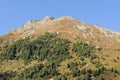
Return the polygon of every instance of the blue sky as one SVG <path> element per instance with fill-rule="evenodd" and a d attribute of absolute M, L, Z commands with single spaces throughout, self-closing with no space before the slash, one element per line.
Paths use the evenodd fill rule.
<path fill-rule="evenodd" d="M 45 17 L 46 16 L 53 16 L 57 18 L 63 16 L 72 16 L 72 17 L 84 22 L 92 24 L 96 24 L 96 25 L 100 26 L 113 30 L 120 32 L 120 0 L 0 0 L 0 35 L 7 33 L 9 30 L 17 28 L 23 25 L 29 20 L 39 20 Z"/>

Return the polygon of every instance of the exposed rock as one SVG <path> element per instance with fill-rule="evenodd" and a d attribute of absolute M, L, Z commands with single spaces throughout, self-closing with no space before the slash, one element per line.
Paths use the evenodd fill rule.
<path fill-rule="evenodd" d="M 99 27 L 95 25 L 93 26 L 97 28 L 98 28 L 101 33 L 102 33 L 107 37 L 120 37 L 120 33 L 110 30 L 109 30 L 105 28 Z"/>
<path fill-rule="evenodd" d="M 107 55 L 105 54 L 110 55 L 110 57 L 106 57 L 108 58 L 104 61 L 103 65 L 107 63 L 108 63 L 108 67 L 111 64 L 113 64 L 109 61 L 112 61 L 112 57 L 115 59 L 117 59 L 117 56 L 119 56 L 119 52 L 117 51 L 120 47 L 119 44 L 120 46 L 120 33 L 116 32 L 106 29 L 93 25 L 87 24 L 74 19 L 74 18 L 67 16 L 68 17 L 63 17 L 56 19 L 53 17 L 48 17 L 50 16 L 46 17 L 42 20 L 32 20 L 28 21 L 25 25 L 20 28 L 16 30 L 14 30 L 8 34 L 3 38 L 3 40 L 0 45 L 0 51 L 2 48 L 3 50 L 5 45 L 9 47 L 8 45 L 10 41 L 11 43 L 22 38 L 28 37 L 30 36 L 31 41 L 37 38 L 39 35 L 44 34 L 46 33 L 44 32 L 57 33 L 55 34 L 60 36 L 59 37 L 63 38 L 61 39 L 66 39 L 70 40 L 70 46 L 69 44 L 70 49 L 70 53 L 71 52 L 73 45 L 73 43 L 81 42 L 82 41 L 86 43 L 86 45 L 90 45 L 92 44 L 95 48 L 97 50 L 93 50 L 93 52 L 90 51 L 90 54 L 92 54 L 94 51 L 95 55 L 91 55 L 93 57 L 90 57 L 91 59 L 95 57 L 99 58 L 94 60 L 102 59 L 102 57 L 100 56 Z M 77 55 L 76 54 L 71 56 L 70 60 L 67 59 L 63 61 L 65 63 L 61 63 L 62 67 L 58 67 L 59 71 L 61 71 L 61 69 L 66 69 L 65 73 L 68 73 L 66 72 L 70 70 L 69 69 L 67 70 L 66 66 L 64 66 L 65 64 L 70 62 L 73 60 L 77 61 L 80 63 Z M 15 72 L 19 72 L 19 67 L 20 67 L 21 71 L 30 67 L 25 65 L 26 66 L 21 67 L 20 66 L 18 67 L 14 69 L 10 70 L 11 71 Z M 94 69 L 95 66 L 92 64 L 88 62 L 86 62 L 88 57 L 85 60 L 86 64 L 87 63 L 84 67 L 90 67 Z M 7 63 L 14 63 L 13 60 L 7 60 L 9 61 L 4 61 Z M 33 45 L 38 48 L 42 46 L 39 44 L 38 44 Z M 1 65 L 0 69 L 4 70 L 4 67 L 5 66 Z M 47 60 L 41 62 L 42 64 L 46 64 Z M 117 63 L 112 63 L 115 64 L 115 65 L 111 67 L 117 67 L 116 64 Z M 91 75 L 92 80 L 96 79 Z M 54 54 L 51 58 L 55 57 L 55 55 Z M 17 37 L 17 38 L 14 39 L 13 36 Z M 53 80 L 54 76 L 53 78 L 50 78 L 50 80 Z M 39 58 L 39 56 L 36 56 L 36 58 Z M 93 48 L 91 47 L 87 49 L 89 49 Z M 31 61 L 32 66 L 34 66 Z M 19 57 L 18 51 L 17 54 Z M 9 66 L 4 65 L 6 66 L 5 68 Z M 18 38 L 18 36 L 19 36 L 21 37 Z M 33 36 L 34 34 L 34 38 Z M 119 38 L 117 38 L 118 36 Z M 87 48 L 87 46 L 85 47 Z M 22 62 L 21 60 L 20 62 Z M 11 34 L 12 33 L 14 34 Z M 108 59 L 108 62 L 107 61 Z M 105 66 L 106 68 L 106 65 Z M 119 65 L 118 66 L 119 68 Z"/>
<path fill-rule="evenodd" d="M 57 19 L 59 20 L 76 20 L 70 16 L 63 16 L 59 18 Z"/>
<path fill-rule="evenodd" d="M 29 28 L 31 27 L 29 26 L 33 26 L 35 21 L 33 20 L 28 21 L 23 27 Z M 27 26 L 28 27 L 26 27 L 26 26 Z"/>
<path fill-rule="evenodd" d="M 86 30 L 88 28 L 86 26 L 82 25 L 83 26 L 77 25 L 77 28 L 80 30 Z"/>
<path fill-rule="evenodd" d="M 94 47 L 99 50 L 101 50 L 103 49 L 99 46 Z"/>
<path fill-rule="evenodd" d="M 82 34 L 85 40 L 87 37 L 85 33 L 84 33 L 82 33 Z"/>
<path fill-rule="evenodd" d="M 58 28 L 56 28 L 58 26 L 60 26 L 59 29 L 60 29 L 64 30 L 62 26 L 68 27 L 69 30 L 73 30 L 74 32 L 78 31 L 77 33 L 80 32 L 84 38 L 84 39 L 88 39 L 86 38 L 91 37 L 92 39 L 96 39 L 98 37 L 95 35 L 102 34 L 100 35 L 104 34 L 105 37 L 120 37 L 120 33 L 116 32 L 103 28 L 99 27 L 95 25 L 90 25 L 83 22 L 81 22 L 69 16 L 65 16 L 55 19 L 54 17 L 48 16 L 46 17 L 42 20 L 31 20 L 26 23 L 26 24 L 19 28 L 20 29 L 14 30 L 12 31 L 13 35 L 10 36 L 14 36 L 14 34 L 19 33 L 22 38 L 23 38 L 34 35 L 35 32 L 36 34 L 36 31 L 42 31 L 40 29 L 42 28 L 40 27 L 45 27 L 44 30 L 47 30 L 48 28 L 45 28 L 49 26 L 49 29 L 48 32 L 53 32 L 53 30 Z M 75 33 L 72 33 L 68 31 L 67 33 L 72 34 L 74 35 Z M 60 31 L 56 31 L 58 32 L 57 34 L 61 33 Z M 96 30 L 100 31 L 99 32 L 99 33 L 95 31 Z M 52 28 L 50 28 L 51 26 Z M 53 27 L 54 29 L 52 29 Z M 96 29 L 93 29 L 94 28 Z"/>
<path fill-rule="evenodd" d="M 54 20 L 55 18 L 51 16 L 46 16 L 43 20 L 49 21 L 50 20 Z"/>
<path fill-rule="evenodd" d="M 16 68 L 11 71 L 14 72 L 15 72 L 19 69 L 17 68 Z"/>

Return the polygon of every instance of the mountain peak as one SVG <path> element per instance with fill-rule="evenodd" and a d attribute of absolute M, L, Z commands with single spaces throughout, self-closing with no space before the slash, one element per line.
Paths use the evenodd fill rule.
<path fill-rule="evenodd" d="M 120 61 L 120 33 L 110 30 L 94 25 L 88 24 L 77 20 L 69 16 L 64 16 L 59 18 L 55 18 L 50 16 L 48 16 L 40 20 L 31 20 L 21 27 L 15 30 L 10 31 L 9 33 L 5 35 L 0 37 L 0 66 L 0 77 L 1 75 L 0 80 L 16 80 L 23 79 L 21 80 L 30 79 L 54 80 L 61 79 L 71 80 L 80 79 L 85 80 L 83 79 L 98 80 L 104 79 L 111 80 L 120 80 L 120 65 L 119 67 Z M 110 76 L 110 78 L 107 77 Z M 103 78 L 100 77 L 102 76 Z"/>
<path fill-rule="evenodd" d="M 29 21 L 24 25 L 18 29 L 11 32 L 9 33 L 15 33 L 13 34 L 21 37 L 26 37 L 31 36 L 35 34 L 38 34 L 45 31 L 46 32 L 56 32 L 67 33 L 76 35 L 77 34 L 81 34 L 82 37 L 83 35 L 85 39 L 91 36 L 93 39 L 93 37 L 96 38 L 101 35 L 105 37 L 120 37 L 120 33 L 114 31 L 99 27 L 95 25 L 91 25 L 77 20 L 70 16 L 63 16 L 59 18 L 55 18 L 51 16 L 47 16 L 41 20 L 31 20 Z"/>
<path fill-rule="evenodd" d="M 50 20 L 54 20 L 55 18 L 51 16 L 47 16 L 42 20 L 47 20 L 45 21 Z"/>

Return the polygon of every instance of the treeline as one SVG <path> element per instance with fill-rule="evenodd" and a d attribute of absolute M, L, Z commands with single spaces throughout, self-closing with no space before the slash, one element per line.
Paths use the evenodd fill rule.
<path fill-rule="evenodd" d="M 0 56 L 0 59 L 3 60 L 7 60 L 20 59 L 24 60 L 24 61 L 26 65 L 29 61 L 33 60 L 37 60 L 42 61 L 46 59 L 54 58 L 58 57 L 62 55 L 68 55 L 69 51 L 69 43 L 71 42 L 66 39 L 62 39 L 58 37 L 56 37 L 58 36 L 52 33 L 44 33 L 46 34 L 42 35 L 35 40 L 30 42 L 29 38 L 24 39 L 16 41 L 15 44 L 4 49 Z"/>
<path fill-rule="evenodd" d="M 57 68 L 58 67 L 60 66 L 59 63 L 66 59 L 68 59 L 72 58 L 69 53 L 70 49 L 70 41 L 67 39 L 63 39 L 59 38 L 56 34 L 52 33 L 46 33 L 43 35 L 41 35 L 36 39 L 32 41 L 31 42 L 29 38 L 19 40 L 17 41 L 12 45 L 5 48 L 0 55 L 0 60 L 12 60 L 16 59 L 17 60 L 22 59 L 26 65 L 27 64 L 33 60 L 37 60 L 41 62 L 43 61 L 47 61 L 43 64 L 44 63 L 41 63 L 32 67 L 26 68 L 18 75 L 14 73 L 12 73 L 12 76 L 3 74 L 0 74 L 1 80 L 5 80 L 9 79 L 16 80 L 47 80 L 52 78 L 55 80 L 72 80 L 68 77 L 71 76 L 77 80 L 92 80 L 99 76 L 99 79 L 97 80 L 105 80 L 104 76 L 101 75 L 104 74 L 106 72 L 118 74 L 120 73 L 116 70 L 118 69 L 111 68 L 113 69 L 108 70 L 98 61 L 94 60 L 98 57 L 94 54 L 95 48 L 95 47 L 86 43 L 82 42 L 73 43 L 72 50 L 73 55 L 74 53 L 78 55 L 81 61 L 81 63 L 73 61 L 67 64 L 67 68 L 69 68 L 70 72 L 71 73 L 67 73 L 64 75 L 60 74 Z M 91 63 L 96 66 L 96 69 L 94 70 L 90 69 L 92 68 L 87 69 L 83 67 L 80 70 L 80 66 L 86 66 L 87 62 L 85 62 L 84 58 L 89 58 Z"/>

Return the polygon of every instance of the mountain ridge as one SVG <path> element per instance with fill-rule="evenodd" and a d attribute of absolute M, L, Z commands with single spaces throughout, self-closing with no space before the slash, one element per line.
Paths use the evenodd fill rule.
<path fill-rule="evenodd" d="M 13 30 L 8 33 L 7 34 L 0 37 L 0 79 L 3 80 L 25 80 L 30 79 L 41 80 L 63 80 L 61 79 L 68 80 L 106 80 L 104 79 L 111 80 L 119 80 L 120 78 L 120 54 L 119 56 L 120 50 L 120 33 L 112 31 L 107 29 L 101 28 L 95 25 L 85 23 L 68 16 L 68 17 L 64 16 L 64 17 L 57 18 L 57 19 L 53 17 L 45 17 L 44 19 L 40 20 L 31 20 L 21 27 L 15 30 Z"/>
<path fill-rule="evenodd" d="M 74 28 L 76 26 L 79 30 L 83 30 L 87 29 L 86 26 L 86 25 L 90 25 L 89 24 L 79 21 L 69 16 L 64 16 L 59 18 L 56 18 L 49 16 L 46 17 L 41 20 L 31 20 L 26 23 L 26 24 L 21 27 L 17 29 L 12 31 L 12 32 L 17 31 L 19 34 L 19 32 L 23 33 L 23 36 L 25 31 L 27 33 L 27 31 L 32 29 L 34 30 L 31 32 L 31 34 L 35 32 L 35 30 L 39 29 L 41 27 L 47 25 L 45 24 L 50 24 L 48 25 L 52 24 L 56 24 L 58 22 L 64 20 L 62 21 L 66 21 L 66 23 L 68 23 L 72 25 L 73 23 L 74 27 L 73 25 Z M 102 33 L 107 37 L 120 37 L 120 33 L 115 31 L 114 31 L 104 28 L 94 25 L 91 25 L 94 27 L 99 29 L 101 33 Z M 77 23 L 75 23 L 73 22 L 76 21 Z M 82 25 L 78 24 L 78 23 L 82 23 L 80 24 Z M 28 32 L 29 33 L 31 31 Z M 36 24 L 37 23 L 39 24 Z"/>
<path fill-rule="evenodd" d="M 36 37 L 46 32 L 55 33 L 59 34 L 61 37 L 66 38 L 71 40 L 78 39 L 78 41 L 80 37 L 81 40 L 87 40 L 85 41 L 92 42 L 93 44 L 97 44 L 98 46 L 102 45 L 100 46 L 105 46 L 107 47 L 110 42 L 112 46 L 113 45 L 116 43 L 111 43 L 111 41 L 120 42 L 120 33 L 118 32 L 113 31 L 105 28 L 102 28 L 98 26 L 90 24 L 85 23 L 77 20 L 69 16 L 65 16 L 58 18 L 56 18 L 49 16 L 46 17 L 40 20 L 31 20 L 26 23 L 26 24 L 19 28 L 11 31 L 9 32 L 5 35 L 1 36 L 1 38 L 9 43 L 12 43 L 10 42 L 18 40 L 22 38 L 37 36 Z"/>

